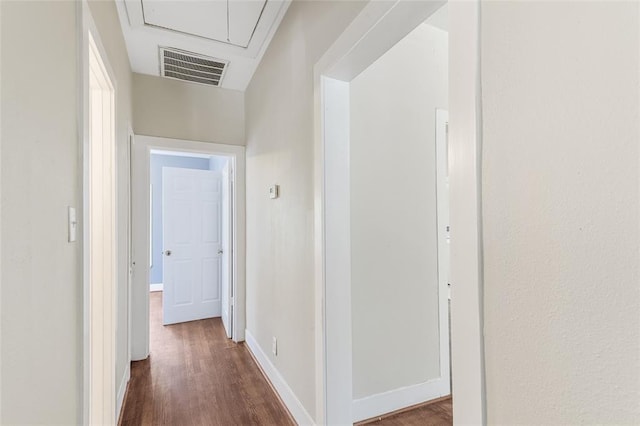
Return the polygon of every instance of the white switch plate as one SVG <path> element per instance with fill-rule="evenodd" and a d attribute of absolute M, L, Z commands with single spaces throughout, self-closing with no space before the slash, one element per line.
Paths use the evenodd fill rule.
<path fill-rule="evenodd" d="M 274 336 L 273 335 L 272 342 L 272 352 L 274 356 L 277 356 L 277 338 Z"/>
<path fill-rule="evenodd" d="M 76 213 L 76 209 L 72 207 L 68 207 L 68 242 L 75 242 L 77 238 L 77 225 L 78 225 Z"/>
<path fill-rule="evenodd" d="M 275 199 L 279 197 L 279 185 L 272 185 L 269 189 L 269 195 L 271 199 Z"/>

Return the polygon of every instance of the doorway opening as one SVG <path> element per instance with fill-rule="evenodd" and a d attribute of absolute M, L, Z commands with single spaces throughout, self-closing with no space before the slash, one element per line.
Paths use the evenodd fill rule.
<path fill-rule="evenodd" d="M 244 341 L 244 147 L 219 144 L 179 140 L 137 135 L 133 145 L 132 200 L 133 259 L 134 271 L 132 294 L 132 361 L 147 359 L 150 347 L 150 314 L 161 324 L 166 325 L 208 318 L 220 317 L 227 337 L 235 342 Z M 150 312 L 150 306 L 163 312 Z"/>
<path fill-rule="evenodd" d="M 317 292 L 321 297 L 317 307 L 318 341 L 318 405 L 325 424 L 346 424 L 378 417 L 449 395 L 453 384 L 459 411 L 453 404 L 453 415 L 460 423 L 482 423 L 484 418 L 479 254 L 479 204 L 477 159 L 479 90 L 477 84 L 477 2 L 414 2 L 401 0 L 392 4 L 369 3 L 315 66 L 318 163 L 316 169 L 317 216 L 324 218 L 317 230 Z M 449 282 L 453 296 L 449 303 Z"/>
<path fill-rule="evenodd" d="M 184 152 L 151 150 L 150 160 L 150 292 L 159 292 L 162 297 L 163 325 L 209 318 L 221 317 L 227 336 L 231 337 L 233 304 L 231 242 L 232 214 L 231 205 L 232 199 L 231 158 L 227 156 L 194 154 Z"/>

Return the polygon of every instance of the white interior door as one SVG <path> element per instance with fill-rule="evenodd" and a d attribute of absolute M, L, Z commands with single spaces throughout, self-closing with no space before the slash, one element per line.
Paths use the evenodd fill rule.
<path fill-rule="evenodd" d="M 436 145 L 437 167 L 437 196 L 438 244 L 438 270 L 440 285 L 445 286 L 447 296 L 450 300 L 450 281 L 449 277 L 450 273 L 450 234 L 449 211 L 449 183 L 448 160 L 448 111 L 441 109 L 436 109 Z"/>
<path fill-rule="evenodd" d="M 163 324 L 169 324 L 221 316 L 221 293 L 220 288 L 222 255 L 221 214 L 222 172 L 164 167 L 163 172 L 163 205 L 164 267 Z"/>
<path fill-rule="evenodd" d="M 232 187 L 232 173 L 230 161 L 228 161 L 222 172 L 222 212 L 221 216 L 222 228 L 222 242 L 223 252 L 221 262 L 221 316 L 224 328 L 228 338 L 232 338 L 233 298 L 232 275 L 233 271 L 232 266 L 232 259 L 233 251 L 231 233 L 232 227 L 232 196 L 233 192 Z"/>
<path fill-rule="evenodd" d="M 436 145 L 437 201 L 438 249 L 439 310 L 440 332 L 441 378 L 447 378 L 447 388 L 444 394 L 449 394 L 451 389 L 451 371 L 449 317 L 450 283 L 450 218 L 449 193 L 448 133 L 448 110 L 436 109 Z"/>

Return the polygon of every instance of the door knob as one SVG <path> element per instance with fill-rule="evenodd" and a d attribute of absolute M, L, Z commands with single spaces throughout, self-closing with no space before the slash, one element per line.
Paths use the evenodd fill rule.
<path fill-rule="evenodd" d="M 166 256 L 171 256 L 172 253 L 171 250 L 166 250 L 165 253 Z"/>
<path fill-rule="evenodd" d="M 220 249 L 216 252 L 219 254 L 223 254 L 223 250 L 221 249 Z"/>

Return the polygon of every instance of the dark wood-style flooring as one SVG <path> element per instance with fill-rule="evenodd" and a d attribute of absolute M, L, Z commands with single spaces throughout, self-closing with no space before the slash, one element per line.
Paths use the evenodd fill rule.
<path fill-rule="evenodd" d="M 220 318 L 203 320 L 166 326 L 162 326 L 162 292 L 155 292 L 151 294 L 150 343 L 150 357 L 146 360 L 132 363 L 131 377 L 121 421 L 122 425 L 184 426 L 197 425 L 208 426 L 221 425 L 293 425 L 291 418 L 254 362 L 244 344 L 237 344 L 226 338 Z"/>
<path fill-rule="evenodd" d="M 376 420 L 370 420 L 359 423 L 359 425 L 392 426 L 448 426 L 453 424 L 452 407 L 452 398 L 448 397 L 394 414 L 388 415 Z"/>
<path fill-rule="evenodd" d="M 162 326 L 162 292 L 153 292 L 150 298 L 150 357 L 146 360 L 132 363 L 131 378 L 120 423 L 121 425 L 186 426 L 196 425 L 207 426 L 254 425 L 286 426 L 295 424 L 286 410 L 260 371 L 244 344 L 237 344 L 227 339 L 220 318 L 210 319 L 166 326 Z M 433 403 L 371 421 L 365 424 L 409 426 L 439 426 L 452 425 L 452 400 L 448 398 Z"/>

